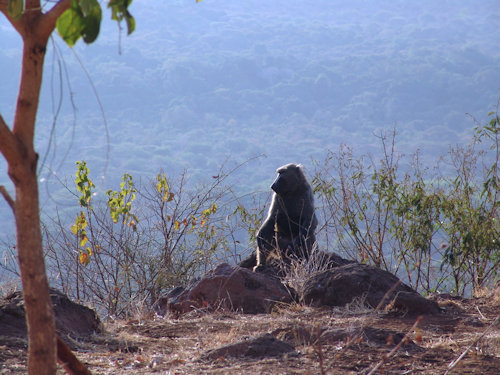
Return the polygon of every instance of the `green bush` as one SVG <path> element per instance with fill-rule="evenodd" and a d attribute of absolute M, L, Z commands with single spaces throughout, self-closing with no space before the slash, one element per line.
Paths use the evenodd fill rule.
<path fill-rule="evenodd" d="M 448 291 L 463 295 L 494 284 L 499 276 L 500 249 L 499 196 L 500 184 L 498 170 L 500 157 L 499 118 L 497 112 L 488 114 L 492 117 L 488 124 L 476 127 L 476 133 L 470 145 L 452 147 L 447 155 L 443 156 L 440 164 L 431 169 L 422 168 L 418 152 L 412 156 L 405 171 L 399 166 L 403 156 L 397 153 L 395 147 L 396 132 L 380 136 L 383 153 L 379 161 L 365 155 L 356 157 L 351 149 L 344 146 L 336 153 L 330 152 L 322 165 L 318 163 L 313 182 L 319 208 L 325 223 L 323 229 L 322 238 L 327 249 L 343 253 L 363 263 L 369 263 L 396 273 L 413 287 L 425 292 Z"/>

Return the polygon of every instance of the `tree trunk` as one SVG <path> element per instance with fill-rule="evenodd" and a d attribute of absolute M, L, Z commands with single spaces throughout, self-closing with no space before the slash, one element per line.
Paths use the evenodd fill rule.
<path fill-rule="evenodd" d="M 28 335 L 28 375 L 54 375 L 57 369 L 56 362 L 56 339 L 54 315 L 45 268 L 40 221 L 37 170 L 38 156 L 34 149 L 35 125 L 43 73 L 43 68 L 47 42 L 54 29 L 58 18 L 71 4 L 71 0 L 55 0 L 54 5 L 48 12 L 42 13 L 46 3 L 42 6 L 40 0 L 24 0 L 24 10 L 19 17 L 13 17 L 10 13 L 7 1 L 0 0 L 0 10 L 21 36 L 23 41 L 23 50 L 21 78 L 13 127 L 9 128 L 0 114 L 0 151 L 8 162 L 8 173 L 15 186 L 15 197 L 13 201 L 4 188 L 0 186 L 0 192 L 12 207 L 16 218 L 17 247 L 25 307 Z"/>
<path fill-rule="evenodd" d="M 32 169 L 26 173 L 23 180 L 17 181 L 15 205 L 18 253 L 23 289 L 29 341 L 28 364 L 28 374 L 56 374 L 56 347 L 55 324 L 53 309 L 49 293 L 48 283 L 45 270 L 39 214 L 37 177 L 36 172 L 36 153 L 35 160 L 30 160 Z"/>
<path fill-rule="evenodd" d="M 17 28 L 23 38 L 23 56 L 20 85 L 13 128 L 12 132 L 6 132 L 5 126 L 2 130 L 2 136 L 8 137 L 8 145 L 1 149 L 8 162 L 8 173 L 15 186 L 14 212 L 16 217 L 17 247 L 25 305 L 29 345 L 28 350 L 28 374 L 52 375 L 56 373 L 56 348 L 55 321 L 45 269 L 40 222 L 37 171 L 37 155 L 34 149 L 34 131 L 43 71 L 45 52 L 49 33 L 41 31 L 41 11 L 33 10 L 23 15 Z"/>

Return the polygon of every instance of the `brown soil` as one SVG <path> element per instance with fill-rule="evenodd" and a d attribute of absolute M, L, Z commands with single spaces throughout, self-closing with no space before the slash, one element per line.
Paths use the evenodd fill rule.
<path fill-rule="evenodd" d="M 328 309 L 313 308 L 296 305 L 284 306 L 270 314 L 248 315 L 236 313 L 195 311 L 176 319 L 145 318 L 126 322 L 106 323 L 106 334 L 95 335 L 88 341 L 67 340 L 78 356 L 89 368 L 93 374 L 332 374 L 366 374 L 382 360 L 376 374 L 445 374 L 449 364 L 469 349 L 450 373 L 459 374 L 500 374 L 500 368 L 500 290 L 496 294 L 476 299 L 438 298 L 438 302 L 446 311 L 438 315 L 423 317 L 413 329 L 418 317 L 397 316 L 382 312 L 375 312 L 359 303 L 342 308 Z M 0 374 L 23 374 L 26 370 L 26 340 L 0 337 Z M 241 343 L 249 342 L 258 337 L 262 340 L 271 337 L 267 342 L 293 347 L 292 351 L 262 358 L 262 351 L 242 349 Z M 408 336 L 393 356 L 388 354 L 408 332 Z M 211 350 L 238 343 L 233 357 L 230 346 L 220 351 Z"/>

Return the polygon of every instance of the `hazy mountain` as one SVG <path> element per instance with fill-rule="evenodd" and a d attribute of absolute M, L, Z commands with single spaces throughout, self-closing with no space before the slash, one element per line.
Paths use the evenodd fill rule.
<path fill-rule="evenodd" d="M 173 176 L 186 167 L 197 178 L 210 178 L 227 158 L 236 163 L 263 153 L 267 156 L 241 169 L 239 182 L 252 189 L 265 189 L 279 165 L 292 161 L 310 164 L 311 158 L 320 159 L 344 142 L 363 152 L 377 152 L 375 133 L 397 126 L 399 132 L 398 145 L 405 153 L 420 147 L 428 163 L 446 150 L 448 144 L 469 141 L 473 125 L 466 112 L 483 121 L 494 108 L 500 95 L 500 8 L 497 1 L 343 1 L 317 0 L 313 2 L 293 0 L 257 1 L 205 0 L 201 2 L 136 0 L 131 8 L 138 25 L 131 37 L 107 20 L 97 42 L 89 47 L 81 42 L 71 51 L 56 34 L 49 48 L 36 136 L 41 163 L 41 189 L 43 210 L 52 210 L 56 204 L 68 204 L 63 187 L 51 173 L 71 186 L 75 160 L 87 160 L 95 179 L 104 174 L 107 185 L 117 186 L 124 171 L 143 178 L 152 177 L 161 169 Z M 0 111 L 8 122 L 12 120 L 20 68 L 20 40 L 5 19 L 0 18 Z M 0 235 L 12 231 L 11 216 L 3 200 L 0 204 Z M 7 177 L 5 162 L 0 160 L 0 182 L 11 187 Z M 49 190 L 55 200 L 46 199 Z"/>

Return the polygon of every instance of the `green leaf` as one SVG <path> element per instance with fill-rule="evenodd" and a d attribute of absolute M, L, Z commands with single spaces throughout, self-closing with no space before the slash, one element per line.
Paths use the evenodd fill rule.
<path fill-rule="evenodd" d="M 128 36 L 129 35 L 135 30 L 135 20 L 133 16 L 127 11 L 126 14 L 127 32 Z"/>
<path fill-rule="evenodd" d="M 63 13 L 58 19 L 56 23 L 56 27 L 58 32 L 63 39 L 69 46 L 73 46 L 77 42 L 80 37 L 83 37 L 84 41 L 89 44 L 95 41 L 99 33 L 102 16 L 102 11 L 99 3 L 95 0 L 82 0 L 78 2 L 74 0 L 70 8 Z"/>
<path fill-rule="evenodd" d="M 81 9 L 85 17 L 92 13 L 95 6 L 96 0 L 80 0 L 79 3 Z"/>
<path fill-rule="evenodd" d="M 57 19 L 56 26 L 57 30 L 59 34 L 67 44 L 71 47 L 75 44 L 80 37 L 84 28 L 84 24 L 83 15 L 77 10 L 72 7 L 67 10 Z"/>
<path fill-rule="evenodd" d="M 84 20 L 84 28 L 82 31 L 82 36 L 85 42 L 89 44 L 95 41 L 99 33 L 102 16 L 102 11 L 99 3 L 95 0 L 86 0 L 86 2 L 93 4 Z M 84 2 L 82 0 L 81 4 Z M 83 5 L 82 8 L 83 11 Z"/>
<path fill-rule="evenodd" d="M 23 12 L 24 8 L 24 1 L 22 0 L 9 0 L 8 7 L 8 15 L 17 21 L 21 16 Z"/>
<path fill-rule="evenodd" d="M 112 19 L 120 22 L 125 19 L 127 26 L 127 34 L 130 35 L 135 29 L 135 20 L 128 10 L 128 8 L 132 2 L 132 0 L 110 0 L 108 4 L 108 8 L 111 8 L 112 12 Z"/>

